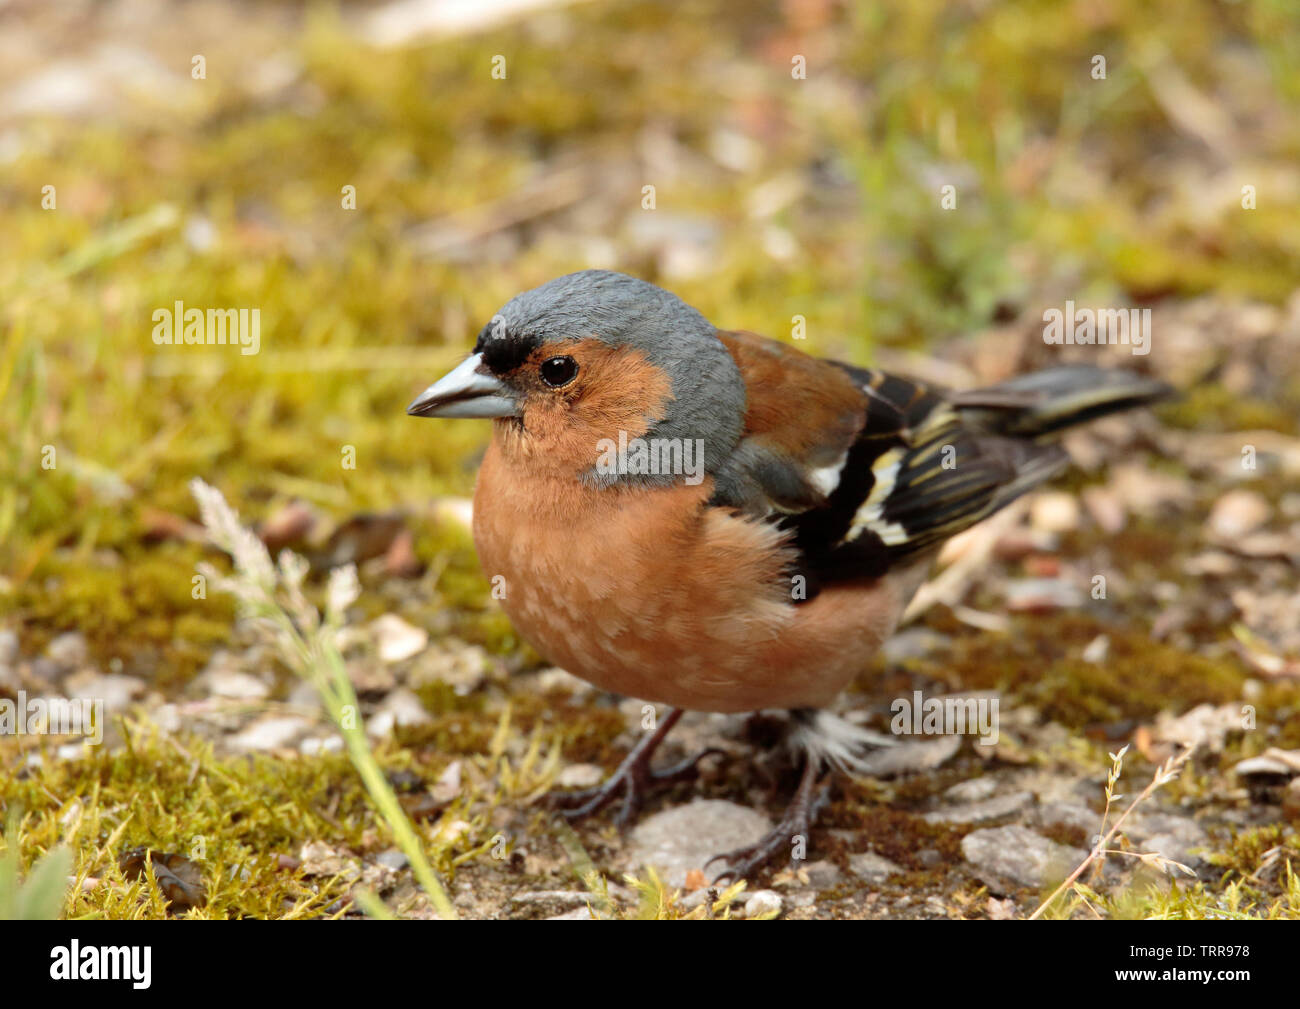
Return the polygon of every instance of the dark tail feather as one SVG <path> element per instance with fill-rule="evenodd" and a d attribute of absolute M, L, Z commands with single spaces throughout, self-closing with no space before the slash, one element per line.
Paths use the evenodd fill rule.
<path fill-rule="evenodd" d="M 1171 396 L 1175 391 L 1168 384 L 1130 372 L 1087 365 L 1066 365 L 1022 375 L 993 386 L 954 394 L 952 400 L 966 420 L 993 433 L 1015 437 L 1038 438 L 1099 417 L 1154 403 Z"/>

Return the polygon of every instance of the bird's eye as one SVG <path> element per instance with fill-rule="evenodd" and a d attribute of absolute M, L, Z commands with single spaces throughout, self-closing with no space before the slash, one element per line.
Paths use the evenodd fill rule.
<path fill-rule="evenodd" d="M 540 374 L 543 381 L 550 387 L 557 388 L 568 384 L 576 377 L 578 370 L 578 363 L 571 356 L 558 356 L 546 360 L 540 367 Z"/>

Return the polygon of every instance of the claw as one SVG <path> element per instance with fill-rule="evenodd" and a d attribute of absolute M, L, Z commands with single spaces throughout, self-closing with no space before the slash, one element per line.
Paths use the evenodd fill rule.
<path fill-rule="evenodd" d="M 748 877 L 788 846 L 795 835 L 807 835 L 829 798 L 829 785 L 816 787 L 818 763 L 810 759 L 806 765 L 799 785 L 783 817 L 773 830 L 753 844 L 714 856 L 705 865 L 705 870 L 716 861 L 727 862 L 728 867 L 713 879 L 713 884 L 731 882 Z"/>
<path fill-rule="evenodd" d="M 701 761 L 710 756 L 723 756 L 725 751 L 714 747 L 710 747 L 664 770 L 650 772 L 650 781 L 659 784 L 664 784 L 693 779 L 698 773 L 698 766 Z"/>
<path fill-rule="evenodd" d="M 651 768 L 649 759 L 683 712 L 675 708 L 660 724 L 654 733 L 638 743 L 611 777 L 598 786 L 571 792 L 553 794 L 547 798 L 569 822 L 575 822 L 602 810 L 623 793 L 624 801 L 613 822 L 621 830 L 625 829 L 643 806 L 648 793 L 652 788 L 691 778 L 697 773 L 699 762 L 708 756 L 723 753 L 713 747 L 661 771 Z"/>

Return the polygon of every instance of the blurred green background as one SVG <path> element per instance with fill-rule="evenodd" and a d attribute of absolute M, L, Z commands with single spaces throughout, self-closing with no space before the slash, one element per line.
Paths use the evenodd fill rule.
<path fill-rule="evenodd" d="M 809 351 L 867 363 L 892 350 L 950 347 L 1064 301 L 1147 304 L 1206 293 L 1283 305 L 1297 287 L 1300 235 L 1300 16 L 1292 0 L 785 2 L 588 3 L 503 5 L 106 2 L 10 2 L 0 12 L 0 604 L 33 650 L 70 626 L 86 632 L 97 655 L 164 678 L 186 676 L 229 630 L 229 610 L 192 605 L 189 579 L 200 551 L 179 521 L 195 517 L 186 484 L 196 474 L 217 485 L 251 522 L 302 501 L 337 524 L 362 513 L 402 509 L 427 517 L 430 500 L 468 495 L 487 424 L 415 422 L 402 413 L 411 396 L 455 361 L 496 308 L 517 291 L 592 265 L 623 270 L 670 287 L 720 325 L 788 337 L 793 315 L 807 318 Z M 151 313 L 180 300 L 188 306 L 260 308 L 261 352 L 153 345 Z M 483 591 L 464 529 L 435 519 L 416 521 L 416 553 L 473 612 Z M 1281 375 L 1266 422 L 1294 434 L 1300 386 Z M 457 629 L 473 640 L 509 633 L 485 613 Z M 1216 427 L 1234 419 L 1191 409 L 1181 422 Z M 1258 210 L 1242 209 L 1242 186 L 1256 186 Z M 956 186 L 956 209 L 940 208 L 943 185 Z M 346 445 L 356 447 L 356 469 L 340 465 Z M 44 446 L 55 447 L 57 467 L 42 469 Z M 655 186 L 655 209 L 643 208 L 643 186 Z"/>

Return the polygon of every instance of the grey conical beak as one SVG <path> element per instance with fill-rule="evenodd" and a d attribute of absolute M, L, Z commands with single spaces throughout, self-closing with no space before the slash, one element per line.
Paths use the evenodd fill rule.
<path fill-rule="evenodd" d="M 451 418 L 499 418 L 519 415 L 519 405 L 511 390 L 483 366 L 481 354 L 473 354 L 448 374 L 430 386 L 412 401 L 406 412 L 412 416 Z"/>

